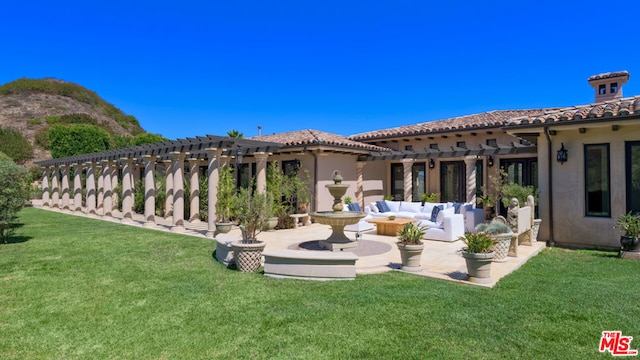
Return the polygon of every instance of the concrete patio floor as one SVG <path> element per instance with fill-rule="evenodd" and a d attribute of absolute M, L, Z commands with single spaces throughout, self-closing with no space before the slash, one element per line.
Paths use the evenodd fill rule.
<path fill-rule="evenodd" d="M 486 287 L 493 287 L 500 279 L 521 267 L 524 263 L 537 254 L 547 245 L 542 242 L 534 242 L 532 246 L 519 245 L 517 257 L 509 257 L 507 261 L 503 263 L 493 262 L 491 268 L 492 282 L 481 284 L 466 281 L 467 273 L 465 261 L 459 252 L 464 245 L 461 241 L 450 242 L 434 241 L 423 241 L 425 247 L 422 256 L 421 263 L 423 270 L 419 272 L 405 272 L 414 275 Z M 400 271 L 401 264 L 400 253 L 396 246 L 397 238 L 389 236 L 377 235 L 375 229 L 362 232 L 362 237 L 358 240 L 359 246 L 348 251 L 354 251 L 359 258 L 356 262 L 356 271 L 357 275 L 380 273 L 390 271 Z M 267 244 L 265 250 L 274 249 L 294 249 L 302 251 L 311 251 L 315 249 L 314 242 L 328 238 L 332 232 L 330 226 L 315 223 L 308 226 L 291 229 L 265 231 L 259 234 L 258 238 Z M 207 231 L 207 222 L 190 223 L 185 221 L 184 231 L 176 232 L 171 229 L 172 219 L 156 218 L 156 226 L 152 227 L 143 226 L 143 216 L 135 213 L 133 221 L 123 222 L 120 214 L 116 212 L 112 217 L 105 217 L 98 215 L 87 215 L 82 212 L 65 211 L 42 206 L 34 200 L 33 207 L 69 214 L 119 223 L 126 225 L 143 227 L 161 231 L 174 232 L 189 236 L 204 237 Z M 356 232 L 344 231 L 350 239 L 356 239 Z M 240 230 L 236 227 L 229 233 L 241 237 Z"/>

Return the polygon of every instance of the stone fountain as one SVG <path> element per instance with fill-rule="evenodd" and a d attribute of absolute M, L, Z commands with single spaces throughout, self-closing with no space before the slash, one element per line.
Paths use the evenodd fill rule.
<path fill-rule="evenodd" d="M 342 197 L 344 196 L 349 185 L 341 183 L 343 179 L 338 170 L 334 170 L 333 177 L 334 184 L 325 185 L 334 198 L 334 202 L 332 207 L 333 211 L 322 211 L 309 214 L 316 222 L 331 226 L 332 230 L 331 236 L 325 240 L 320 240 L 319 245 L 325 249 L 333 251 L 340 251 L 346 248 L 357 247 L 357 242 L 348 238 L 344 233 L 344 227 L 347 225 L 355 224 L 367 215 L 363 212 L 343 212 Z"/>

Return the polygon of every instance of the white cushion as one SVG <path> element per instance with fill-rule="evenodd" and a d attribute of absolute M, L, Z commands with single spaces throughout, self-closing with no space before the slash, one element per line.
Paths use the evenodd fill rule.
<path fill-rule="evenodd" d="M 373 203 L 370 203 L 370 209 L 372 213 L 378 213 L 379 211 L 376 203 L 375 202 L 371 202 Z"/>
<path fill-rule="evenodd" d="M 431 214 L 432 214 L 433 208 L 436 205 L 433 203 L 425 203 L 424 207 L 422 208 L 422 212 L 428 215 L 429 217 L 427 218 L 430 218 Z"/>
<path fill-rule="evenodd" d="M 440 211 L 438 214 L 436 221 L 436 223 L 440 224 L 444 221 L 444 217 L 447 216 L 454 215 L 455 213 L 455 208 L 451 207 L 452 208 L 445 208 L 445 209 Z"/>
<path fill-rule="evenodd" d="M 415 214 L 415 219 L 428 220 L 430 220 L 431 216 L 430 212 L 429 214 L 422 212 Z"/>
<path fill-rule="evenodd" d="M 395 213 L 397 217 L 404 218 L 412 219 L 415 218 L 416 214 L 418 214 L 419 213 L 403 211 L 400 211 Z"/>
<path fill-rule="evenodd" d="M 399 209 L 399 211 L 404 212 L 412 212 L 417 213 L 421 211 L 421 204 L 417 202 L 401 202 Z"/>
<path fill-rule="evenodd" d="M 387 205 L 392 212 L 396 212 L 400 211 L 400 201 L 394 201 L 384 200 Z"/>

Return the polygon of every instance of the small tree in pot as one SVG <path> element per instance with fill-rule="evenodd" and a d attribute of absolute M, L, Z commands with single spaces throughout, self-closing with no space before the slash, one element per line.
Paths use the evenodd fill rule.
<path fill-rule="evenodd" d="M 235 186 L 233 176 L 233 168 L 229 165 L 223 165 L 220 169 L 219 174 L 219 178 L 217 192 L 216 212 L 217 214 L 216 230 L 220 233 L 228 233 L 231 229 L 233 224 L 230 220 L 230 217 L 233 205 L 233 198 L 235 190 Z"/>
<path fill-rule="evenodd" d="M 397 244 L 401 254 L 402 270 L 415 272 L 421 270 L 421 255 L 424 248 L 424 245 L 421 240 L 427 230 L 427 226 L 418 226 L 412 223 L 407 223 L 398 233 L 399 237 L 399 241 Z"/>
<path fill-rule="evenodd" d="M 242 188 L 235 196 L 233 201 L 237 220 L 239 221 L 243 239 L 232 243 L 236 265 L 238 269 L 243 272 L 249 272 L 257 270 L 261 265 L 262 253 L 266 244 L 257 240 L 257 235 L 262 231 L 266 224 L 267 198 L 265 194 L 259 193 L 252 193 L 251 190 Z"/>
<path fill-rule="evenodd" d="M 621 230 L 622 234 L 620 239 L 621 243 L 622 251 L 627 252 L 640 253 L 640 214 L 634 215 L 631 211 L 625 214 L 620 216 L 616 219 L 616 226 Z"/>
<path fill-rule="evenodd" d="M 480 232 L 475 233 L 468 233 L 460 238 L 466 245 L 461 252 L 466 261 L 468 273 L 468 281 L 479 283 L 487 283 L 491 282 L 490 273 L 491 263 L 495 253 L 492 249 L 494 242 L 486 233 Z"/>

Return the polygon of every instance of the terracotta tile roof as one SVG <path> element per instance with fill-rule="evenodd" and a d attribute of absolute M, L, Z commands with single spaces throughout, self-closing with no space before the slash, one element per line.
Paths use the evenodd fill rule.
<path fill-rule="evenodd" d="M 591 76 L 588 79 L 588 81 L 606 79 L 610 78 L 614 78 L 622 76 L 624 76 L 628 79 L 630 75 L 628 71 L 624 70 L 626 71 L 610 72 L 604 73 Z"/>
<path fill-rule="evenodd" d="M 511 119 L 515 117 L 531 116 L 537 114 L 543 113 L 546 109 L 532 109 L 528 110 L 499 110 L 441 120 L 380 130 L 353 135 L 348 138 L 352 140 L 362 141 L 398 137 L 413 136 L 455 131 L 489 128 L 498 128 L 503 126 Z"/>
<path fill-rule="evenodd" d="M 620 117 L 633 115 L 640 116 L 640 96 L 631 97 L 611 100 L 600 103 L 570 107 L 531 116 L 527 116 L 514 118 L 509 121 L 508 126 L 519 126 L 538 125 L 548 123 L 556 123 L 563 122 L 580 121 L 592 119 L 603 119 Z"/>
<path fill-rule="evenodd" d="M 387 152 L 391 149 L 355 141 L 343 136 L 311 129 L 303 130 L 253 137 L 250 139 L 255 140 L 279 143 L 289 147 L 316 145 L 329 146 L 343 148 L 348 148 L 378 152 Z"/>

